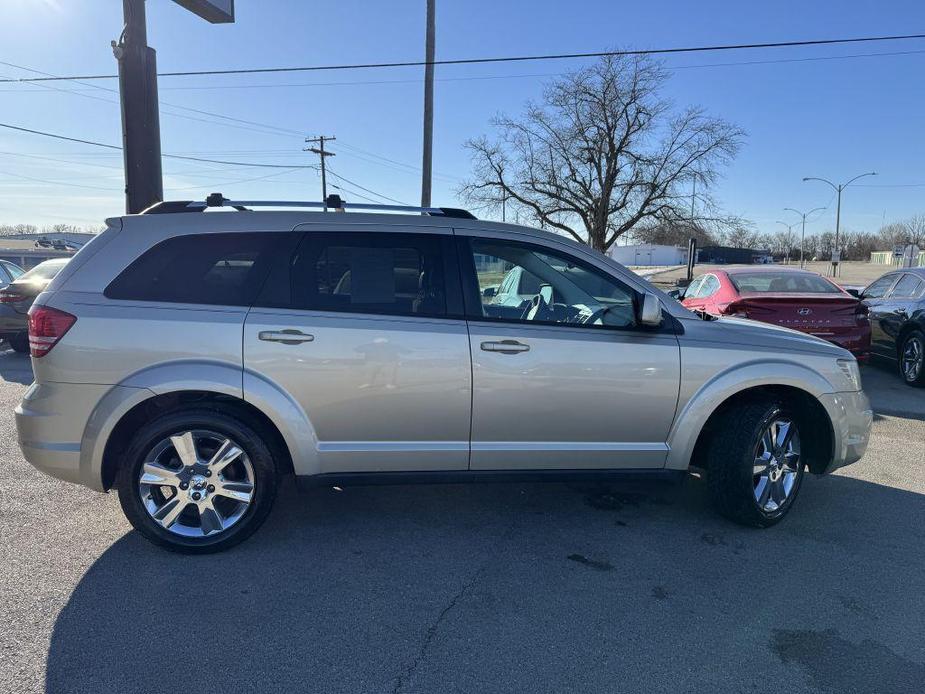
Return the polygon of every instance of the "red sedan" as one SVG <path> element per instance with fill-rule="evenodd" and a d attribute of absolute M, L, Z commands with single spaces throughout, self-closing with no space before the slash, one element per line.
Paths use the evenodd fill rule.
<path fill-rule="evenodd" d="M 849 350 L 859 359 L 867 359 L 871 344 L 871 329 L 867 308 L 863 303 L 830 280 L 814 272 L 779 266 L 743 266 L 714 270 L 695 278 L 683 294 L 682 304 L 692 310 L 699 310 L 716 315 L 743 317 L 786 327 L 817 336 Z"/>

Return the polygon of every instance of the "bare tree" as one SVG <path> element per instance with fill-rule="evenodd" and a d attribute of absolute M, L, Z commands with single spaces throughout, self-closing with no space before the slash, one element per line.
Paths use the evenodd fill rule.
<path fill-rule="evenodd" d="M 745 133 L 734 125 L 706 115 L 701 109 L 692 107 L 674 114 L 670 104 L 658 95 L 668 76 L 659 63 L 645 56 L 607 56 L 591 67 L 573 72 L 545 87 L 543 104 L 529 103 L 522 117 L 497 116 L 492 122 L 500 134 L 494 142 L 483 136 L 466 143 L 473 153 L 473 176 L 459 191 L 468 203 L 482 209 L 497 209 L 504 202 L 517 209 L 515 214 L 563 232 L 602 251 L 640 222 L 691 220 L 692 189 L 696 184 L 700 215 L 711 219 L 720 217 L 708 190 L 718 177 L 720 167 L 729 163 L 738 151 Z"/>

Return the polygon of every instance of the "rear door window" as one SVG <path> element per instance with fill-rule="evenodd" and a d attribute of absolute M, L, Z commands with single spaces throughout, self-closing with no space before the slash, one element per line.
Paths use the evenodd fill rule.
<path fill-rule="evenodd" d="M 107 298 L 129 300 L 237 306 L 250 306 L 261 287 L 271 265 L 271 258 L 278 249 L 287 247 L 294 234 L 289 232 L 275 233 L 215 233 L 178 236 L 155 245 L 132 263 L 108 286 L 104 293 Z"/>
<path fill-rule="evenodd" d="M 720 289 L 720 281 L 713 275 L 707 275 L 704 279 L 697 292 L 696 298 L 707 298 L 711 296 Z"/>
<path fill-rule="evenodd" d="M 293 260 L 291 274 L 291 306 L 297 309 L 394 315 L 442 317 L 462 311 L 448 304 L 447 277 L 456 275 L 455 283 L 458 288 L 458 271 L 449 265 L 446 255 L 448 241 L 439 235 L 403 233 L 358 233 L 307 233 Z"/>
<path fill-rule="evenodd" d="M 917 298 L 922 295 L 923 281 L 914 275 L 910 274 L 906 274 L 897 282 L 890 295 L 893 298 Z"/>

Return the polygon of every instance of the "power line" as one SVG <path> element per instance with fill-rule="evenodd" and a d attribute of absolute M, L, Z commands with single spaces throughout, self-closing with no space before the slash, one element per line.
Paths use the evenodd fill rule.
<path fill-rule="evenodd" d="M 405 61 L 370 63 L 282 67 L 250 68 L 215 70 L 178 71 L 157 73 L 159 77 L 176 77 L 279 73 L 391 68 L 449 65 L 482 64 L 627 56 L 652 55 L 666 55 L 690 53 L 832 45 L 910 40 L 925 38 L 925 34 L 877 36 L 740 44 L 726 44 L 686 47 L 585 52 L 437 60 L 431 61 Z M 93 74 L 62 77 L 52 76 L 32 78 L 0 79 L 0 83 L 20 83 L 62 81 L 116 79 L 118 75 L 106 74 Z"/>
<path fill-rule="evenodd" d="M 318 166 L 308 165 L 276 164 L 232 161 L 171 154 L 161 154 L 166 158 L 247 167 L 282 169 L 294 171 L 300 169 L 320 170 Z M 122 150 L 118 146 L 79 138 L 75 138 L 4 123 L 0 123 L 0 127 L 27 133 L 114 150 Z M 384 195 L 361 185 L 328 169 L 329 174 L 349 184 L 378 197 L 398 204 L 409 205 L 407 203 Z"/>

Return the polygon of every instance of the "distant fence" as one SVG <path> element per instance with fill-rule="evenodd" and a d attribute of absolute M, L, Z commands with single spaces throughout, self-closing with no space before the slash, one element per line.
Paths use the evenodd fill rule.
<path fill-rule="evenodd" d="M 901 258 L 896 258 L 892 251 L 871 252 L 870 263 L 875 264 L 897 266 L 903 265 L 908 267 L 908 261 Z M 925 254 L 920 253 L 917 258 L 912 261 L 912 267 L 925 267 Z"/>

